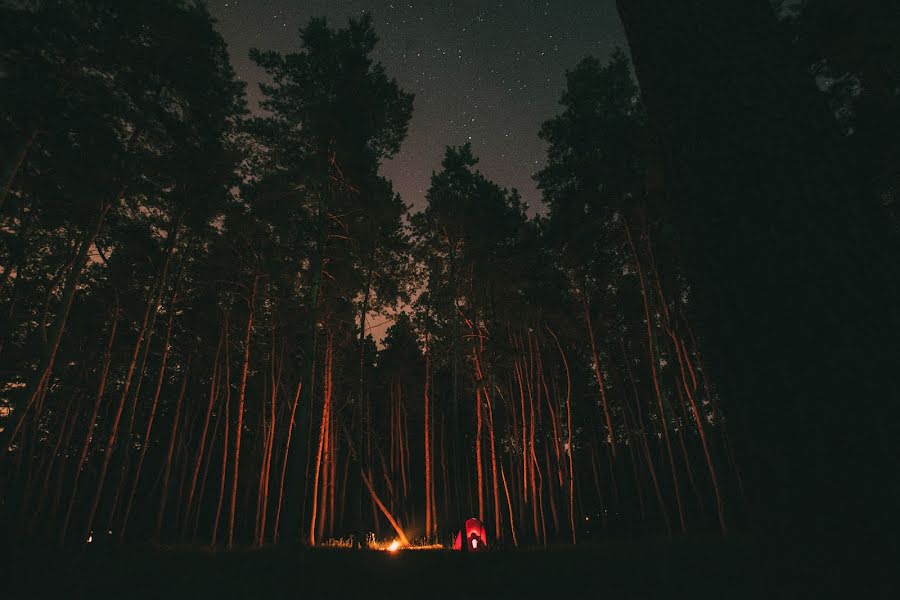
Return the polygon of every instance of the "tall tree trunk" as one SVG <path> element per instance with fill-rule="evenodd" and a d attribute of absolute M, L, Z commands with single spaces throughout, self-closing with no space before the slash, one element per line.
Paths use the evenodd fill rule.
<path fill-rule="evenodd" d="M 506 497 L 509 517 L 511 534 L 513 538 L 514 546 L 518 548 L 518 539 L 517 539 L 514 521 L 514 514 L 510 497 L 509 489 L 502 464 L 502 461 L 500 466 L 501 472 L 501 476 Z"/>
<path fill-rule="evenodd" d="M 302 341 L 301 370 L 301 378 L 309 382 L 305 389 L 301 389 L 300 405 L 300 414 L 307 413 L 310 418 L 308 422 L 311 429 L 314 392 L 315 373 L 316 367 L 315 362 L 319 308 L 323 285 L 322 278 L 327 252 L 327 204 L 324 192 L 319 194 L 316 220 L 317 226 L 315 252 L 311 260 L 309 304 L 306 331 Z M 288 479 L 288 489 L 285 494 L 289 499 L 296 495 L 300 501 L 288 502 L 285 518 L 285 534 L 302 534 L 309 481 L 308 473 L 310 461 L 308 445 L 311 436 L 301 436 L 308 443 L 288 454 L 297 465 L 288 469 L 296 475 Z M 300 488 L 299 481 L 303 482 L 303 493 L 299 493 Z"/>
<path fill-rule="evenodd" d="M 291 444 L 291 440 L 294 427 L 296 411 L 302 389 L 302 380 L 298 383 L 294 401 L 292 404 L 288 426 L 288 431 L 284 451 L 284 458 L 282 464 L 282 468 L 279 480 L 279 488 L 274 528 L 273 540 L 277 545 L 279 538 L 280 529 L 279 527 L 282 507 L 285 475 L 287 470 L 288 461 Z"/>
<path fill-rule="evenodd" d="M 155 293 L 151 292 L 148 297 L 143 316 L 143 320 L 136 339 L 118 403 L 110 426 L 110 430 L 103 454 L 103 460 L 97 481 L 96 489 L 87 520 L 83 539 L 87 539 L 91 534 L 93 524 L 102 494 L 106 476 L 118 436 L 118 431 L 133 377 L 142 343 L 146 331 Z"/>
<path fill-rule="evenodd" d="M 160 393 L 165 376 L 165 371 L 169 354 L 172 329 L 175 313 L 175 306 L 178 294 L 178 284 L 177 282 L 168 308 L 169 315 L 160 366 L 155 390 L 141 446 L 141 450 L 130 493 L 127 500 L 125 509 L 118 535 L 119 542 L 124 541 L 132 504 L 138 488 L 145 458 L 150 442 L 150 438 L 158 404 Z"/>
<path fill-rule="evenodd" d="M 87 457 L 90 445 L 93 438 L 93 431 L 96 424 L 106 385 L 109 368 L 112 358 L 112 350 L 120 315 L 120 310 L 118 294 L 116 291 L 115 300 L 115 305 L 109 337 L 105 348 L 98 386 L 93 407 L 85 432 L 85 437 L 80 451 L 67 509 L 59 535 L 58 543 L 61 547 L 65 542 L 71 516 L 78 494 L 78 485 Z"/>
<path fill-rule="evenodd" d="M 650 365 L 652 378 L 658 406 L 660 422 L 670 464 L 680 523 L 681 531 L 686 532 L 686 525 L 677 472 L 669 434 L 665 409 L 657 371 L 657 360 L 653 340 L 652 323 L 649 310 L 648 298 L 640 260 L 635 247 L 627 221 L 623 221 L 626 237 L 634 258 L 640 284 L 648 344 L 648 360 Z"/>
<path fill-rule="evenodd" d="M 634 396 L 635 407 L 637 414 L 637 420 L 640 431 L 640 437 L 646 463 L 650 472 L 651 478 L 661 514 L 662 514 L 667 532 L 671 535 L 671 524 L 662 494 L 652 456 L 647 440 L 647 434 L 643 422 L 642 412 L 640 408 L 640 398 L 638 392 L 636 383 L 630 365 L 630 359 L 625 349 L 624 342 L 620 339 L 620 344 L 622 351 L 628 377 L 630 381 Z"/>
<path fill-rule="evenodd" d="M 228 322 L 223 319 L 223 329 L 221 330 L 213 363 L 213 368 L 210 380 L 209 402 L 205 413 L 196 457 L 190 481 L 186 503 L 186 514 L 191 515 L 197 480 L 203 458 L 211 415 L 219 393 L 220 366 L 219 361 L 225 337 L 224 325 Z M 185 519 L 182 535 L 186 532 L 188 519 Z"/>
<path fill-rule="evenodd" d="M 601 371 L 599 357 L 596 347 L 595 337 L 586 292 L 583 284 L 581 293 L 583 309 L 590 339 L 593 361 L 593 368 L 600 391 L 601 399 L 608 436 L 607 440 L 610 445 L 610 449 L 613 457 L 615 457 L 616 449 L 615 432 L 612 425 L 611 414 L 608 405 L 605 385 Z"/>
<path fill-rule="evenodd" d="M 11 447 L 24 424 L 29 411 L 38 404 L 48 388 L 61 340 L 65 331 L 68 318 L 79 282 L 87 261 L 88 251 L 94 243 L 102 228 L 106 216 L 114 202 L 103 202 L 100 207 L 95 223 L 84 232 L 80 241 L 73 265 L 68 274 L 62 296 L 60 309 L 55 318 L 51 331 L 47 356 L 39 370 L 40 375 L 23 409 L 12 413 L 15 423 L 8 423 L 5 428 L 11 432 L 5 439 L 0 431 L 0 447 L 5 448 Z M 119 201 L 122 197 L 120 193 L 115 202 Z M 33 418 L 38 419 L 38 414 Z"/>
<path fill-rule="evenodd" d="M 173 217 L 169 228 L 162 267 L 157 275 L 155 289 L 155 296 L 152 301 L 152 308 L 144 342 L 133 388 L 132 400 L 127 410 L 127 424 L 124 435 L 120 439 L 122 450 L 119 481 L 116 487 L 108 518 L 108 530 L 112 530 L 122 492 L 125 487 L 130 466 L 132 451 L 132 437 L 142 384 L 150 352 L 151 344 L 155 331 L 155 325 L 166 286 L 171 259 L 176 247 L 179 235 L 180 225 L 184 212 Z M 175 286 L 177 290 L 186 257 L 182 256 L 179 265 Z"/>
<path fill-rule="evenodd" d="M 432 505 L 433 492 L 432 471 L 432 460 L 430 444 L 431 434 L 431 423 L 429 389 L 430 367 L 430 352 L 427 335 L 426 333 L 425 352 L 425 372 L 424 397 L 424 457 L 426 514 L 425 519 L 426 523 L 425 532 L 426 538 L 430 540 L 434 532 L 432 530 L 432 513 L 434 509 Z"/>
<path fill-rule="evenodd" d="M 311 514 L 310 535 L 309 541 L 311 546 L 316 546 L 317 520 L 318 515 L 320 474 L 322 470 L 322 462 L 326 439 L 330 406 L 330 383 L 328 377 L 330 369 L 332 346 L 332 339 L 329 332 L 326 336 L 325 363 L 325 388 L 323 396 L 323 404 L 315 469 L 313 483 L 313 492 L 312 497 L 313 501 Z"/>
<path fill-rule="evenodd" d="M 203 513 L 203 502 L 211 468 L 213 465 L 213 458 L 215 441 L 218 437 L 224 417 L 221 407 L 217 415 L 210 442 L 207 446 L 206 455 L 203 461 L 203 472 L 200 478 L 199 490 L 196 499 L 196 510 L 194 510 L 194 520 L 190 537 L 187 536 L 186 528 L 183 530 L 182 539 L 192 541 L 197 539 L 200 523 L 200 519 Z M 219 376 L 218 391 L 215 393 L 218 398 L 221 394 L 221 370 Z"/>
<path fill-rule="evenodd" d="M 234 536 L 234 523 L 236 508 L 241 444 L 246 387 L 249 364 L 251 336 L 254 319 L 256 298 L 260 274 L 254 273 L 251 293 L 248 303 L 248 317 L 244 340 L 244 350 L 237 411 L 237 420 L 235 430 L 235 442 L 231 497 L 229 512 L 229 518 L 227 548 L 232 548 Z"/>
<path fill-rule="evenodd" d="M 189 378 L 192 359 L 189 355 L 187 362 L 182 383 L 177 399 L 168 449 L 162 477 L 162 487 L 154 534 L 154 538 L 159 539 L 168 498 L 169 494 L 169 489 L 170 477 L 172 469 L 173 457 L 178 436 L 178 427 L 181 416 L 181 410 L 186 389 Z"/>
<path fill-rule="evenodd" d="M 571 377 L 568 362 L 564 352 L 556 334 L 547 326 L 548 331 L 555 341 L 565 368 L 567 386 L 566 397 L 567 425 L 567 436 L 566 451 L 568 462 L 568 478 L 569 513 L 572 544 L 576 544 L 576 533 L 574 521 L 574 475 L 572 437 L 571 389 Z"/>
<path fill-rule="evenodd" d="M 224 345 L 225 351 L 225 428 L 223 438 L 222 460 L 220 474 L 219 491 L 211 536 L 211 547 L 215 548 L 217 541 L 218 533 L 221 517 L 221 513 L 225 495 L 225 488 L 227 472 L 227 462 L 229 454 L 230 424 L 231 386 L 230 371 L 228 314 L 226 312 L 224 325 L 225 337 L 225 341 Z"/>
<path fill-rule="evenodd" d="M 485 387 L 485 398 L 488 411 L 488 420 L 491 464 L 492 482 L 492 487 L 494 503 L 494 510 L 495 532 L 496 539 L 500 539 L 502 535 L 502 515 L 500 506 L 498 480 L 497 463 L 495 441 L 494 418 L 490 391 Z"/>
<path fill-rule="evenodd" d="M 478 515 L 479 520 L 484 521 L 484 494 L 482 452 L 482 414 L 481 406 L 482 402 L 480 385 L 476 390 L 476 449 L 475 456 L 476 460 Z"/>

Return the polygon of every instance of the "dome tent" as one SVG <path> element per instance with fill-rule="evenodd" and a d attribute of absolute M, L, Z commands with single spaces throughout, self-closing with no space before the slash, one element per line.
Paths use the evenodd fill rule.
<path fill-rule="evenodd" d="M 481 551 L 488 550 L 486 530 L 483 523 L 478 519 L 473 517 L 466 520 L 464 527 L 456 533 L 453 545 L 453 550 L 472 551 Z M 465 536 L 465 542 L 463 539 L 463 533 Z"/>

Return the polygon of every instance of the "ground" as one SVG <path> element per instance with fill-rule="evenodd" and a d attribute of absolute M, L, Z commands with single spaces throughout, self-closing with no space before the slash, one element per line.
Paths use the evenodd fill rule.
<path fill-rule="evenodd" d="M 819 572 L 813 559 L 784 551 L 770 552 L 747 540 L 677 539 L 667 540 L 612 541 L 540 549 L 500 549 L 481 554 L 464 554 L 445 550 L 384 552 L 331 549 L 276 548 L 227 552 L 202 549 L 142 547 L 58 550 L 20 549 L 6 551 L 0 598 L 193 598 L 433 598 L 437 597 L 544 598 L 582 597 L 601 598 L 825 598 L 836 594 L 838 573 Z M 863 597 L 882 597 L 870 586 L 862 586 Z"/>

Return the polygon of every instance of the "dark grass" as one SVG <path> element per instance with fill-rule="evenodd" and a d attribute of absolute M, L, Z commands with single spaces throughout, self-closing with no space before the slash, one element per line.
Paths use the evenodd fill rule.
<path fill-rule="evenodd" d="M 257 550 L 212 551 L 199 548 L 115 547 L 62 550 L 12 549 L 6 550 L 0 598 L 267 598 L 432 598 L 436 597 L 551 598 L 832 598 L 848 581 L 842 568 L 823 568 L 816 552 L 767 547 L 748 540 L 723 540 L 715 538 L 600 542 L 542 549 L 504 549 L 478 554 L 465 554 L 446 550 L 385 552 L 335 549 L 272 548 Z M 882 597 L 877 588 L 864 584 L 848 597 Z"/>

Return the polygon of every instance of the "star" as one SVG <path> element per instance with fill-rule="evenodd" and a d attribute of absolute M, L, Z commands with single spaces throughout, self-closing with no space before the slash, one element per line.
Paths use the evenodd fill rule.
<path fill-rule="evenodd" d="M 616 46 L 627 46 L 613 0 L 519 0 L 515 2 L 401 2 L 385 0 L 304 0 L 261 0 L 253 5 L 232 0 L 209 0 L 209 6 L 225 39 L 238 76 L 248 82 L 248 94 L 253 110 L 260 97 L 257 86 L 263 75 L 246 57 L 250 47 L 286 53 L 299 50 L 298 29 L 315 16 L 325 16 L 331 27 L 345 27 L 348 18 L 370 12 L 379 42 L 373 56 L 404 89 L 416 93 L 414 112 L 407 137 L 398 156 L 381 169 L 413 211 L 424 206 L 424 190 L 429 189 L 431 172 L 439 169 L 445 146 L 478 139 L 479 170 L 501 186 L 518 189 L 535 210 L 541 210 L 540 196 L 532 176 L 543 163 L 546 149 L 537 134 L 542 122 L 559 113 L 565 72 L 591 53 L 603 61 Z M 273 18 L 258 18 L 260 7 Z"/>

